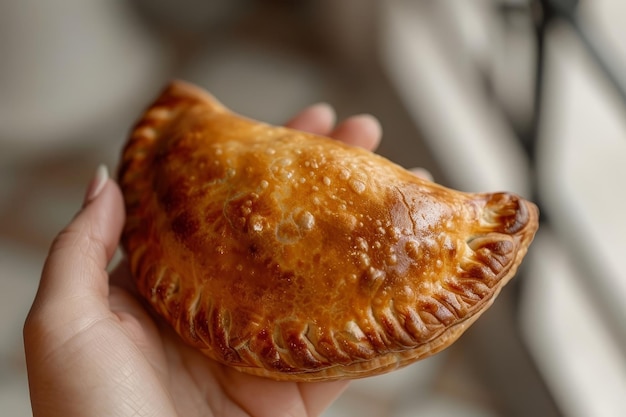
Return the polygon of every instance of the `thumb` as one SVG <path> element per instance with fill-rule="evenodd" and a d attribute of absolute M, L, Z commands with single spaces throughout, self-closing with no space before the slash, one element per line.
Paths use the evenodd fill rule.
<path fill-rule="evenodd" d="M 98 169 L 87 190 L 83 207 L 69 224 L 58 235 L 52 245 L 44 266 L 38 291 L 33 306 L 33 310 L 45 306 L 66 306 L 61 310 L 78 315 L 86 315 L 88 308 L 107 307 L 108 277 L 106 268 L 117 247 L 124 221 L 124 208 L 121 192 L 117 184 L 109 179 L 106 167 L 102 165 Z M 79 317 L 65 317 L 66 320 L 71 320 Z M 77 308 L 66 308 L 73 304 Z M 76 302 L 81 302 L 81 306 L 76 306 Z"/>

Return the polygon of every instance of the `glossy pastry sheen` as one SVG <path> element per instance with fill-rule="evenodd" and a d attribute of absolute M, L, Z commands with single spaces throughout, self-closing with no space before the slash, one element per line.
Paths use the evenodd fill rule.
<path fill-rule="evenodd" d="M 493 301 L 500 289 L 515 273 L 537 228 L 537 207 L 513 194 L 465 194 L 425 181 L 378 155 L 323 137 L 252 121 L 231 113 L 201 89 L 177 81 L 169 86 L 138 122 L 124 150 L 119 174 L 128 216 L 123 241 L 139 291 L 185 340 L 213 359 L 248 373 L 284 380 L 307 381 L 362 377 L 386 372 L 431 355 L 450 345 Z"/>

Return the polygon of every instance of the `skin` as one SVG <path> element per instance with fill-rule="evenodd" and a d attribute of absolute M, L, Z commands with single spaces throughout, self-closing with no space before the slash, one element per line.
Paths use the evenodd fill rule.
<path fill-rule="evenodd" d="M 127 265 L 123 262 L 109 275 L 107 267 L 118 245 L 125 217 L 122 195 L 116 183 L 105 177 L 96 177 L 88 187 L 83 207 L 53 242 L 41 276 L 40 286 L 24 327 L 24 337 L 33 417 L 116 416 L 272 416 L 315 416 L 321 414 L 346 387 L 348 382 L 305 383 L 277 382 L 240 373 L 210 360 L 184 344 L 162 321 L 155 317 L 136 294 Z M 304 110 L 285 125 L 293 128 L 329 136 L 341 141 L 373 150 L 377 147 L 382 133 L 378 121 L 370 115 L 354 116 L 335 126 L 335 113 L 328 105 L 320 104 Z"/>

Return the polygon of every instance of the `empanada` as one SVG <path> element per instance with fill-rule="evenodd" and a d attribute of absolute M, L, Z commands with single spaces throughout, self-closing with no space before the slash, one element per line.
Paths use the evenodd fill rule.
<path fill-rule="evenodd" d="M 538 209 L 531 203 L 510 193 L 470 194 L 448 189 L 418 177 L 376 154 L 323 137 L 253 121 L 233 114 L 200 88 L 174 81 L 139 120 L 123 152 L 119 175 L 128 217 L 122 239 L 140 293 L 174 327 L 182 339 L 215 360 L 245 372 L 280 380 L 309 381 L 363 377 L 383 373 L 426 357 L 452 344 L 493 301 L 499 291 L 516 271 L 538 227 Z"/>

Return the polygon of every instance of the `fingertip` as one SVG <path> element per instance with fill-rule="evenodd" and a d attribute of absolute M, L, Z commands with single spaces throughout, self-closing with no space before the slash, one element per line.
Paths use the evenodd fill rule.
<path fill-rule="evenodd" d="M 380 138 L 382 135 L 382 127 L 380 122 L 377 117 L 367 113 L 361 114 L 350 117 L 347 121 L 359 125 L 364 134 L 366 134 L 371 137 Z"/>
<path fill-rule="evenodd" d="M 116 182 L 107 177 L 101 186 L 99 191 L 88 203 L 82 210 L 92 223 L 94 235 L 94 238 L 101 238 L 106 247 L 106 262 L 110 261 L 117 248 L 125 219 L 125 211 L 123 195 L 120 188 Z"/>
<path fill-rule="evenodd" d="M 409 170 L 409 171 L 418 177 L 425 180 L 432 182 L 434 181 L 434 178 L 432 174 L 427 170 L 423 168 L 413 168 Z"/>
<path fill-rule="evenodd" d="M 327 135 L 333 128 L 336 118 L 336 114 L 334 109 L 330 104 L 323 102 L 309 106 L 300 112 L 285 124 L 286 127 L 320 135 Z"/>
<path fill-rule="evenodd" d="M 328 120 L 332 120 L 334 123 L 335 115 L 335 111 L 333 107 L 329 103 L 325 102 L 320 102 L 312 105 L 308 107 L 304 110 L 315 115 L 321 119 Z"/>
<path fill-rule="evenodd" d="M 348 118 L 337 126 L 337 127 L 331 134 L 332 137 L 348 144 L 361 147 L 373 151 L 378 147 L 382 137 L 382 127 L 378 119 L 374 116 L 370 114 L 359 114 Z"/>

